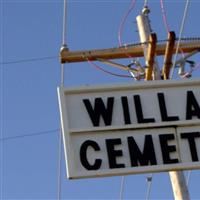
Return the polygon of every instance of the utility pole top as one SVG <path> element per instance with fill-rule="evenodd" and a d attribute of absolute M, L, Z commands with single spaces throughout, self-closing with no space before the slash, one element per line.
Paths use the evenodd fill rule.
<path fill-rule="evenodd" d="M 142 14 L 147 15 L 150 13 L 150 8 L 149 10 L 148 6 L 144 6 L 142 10 Z"/>

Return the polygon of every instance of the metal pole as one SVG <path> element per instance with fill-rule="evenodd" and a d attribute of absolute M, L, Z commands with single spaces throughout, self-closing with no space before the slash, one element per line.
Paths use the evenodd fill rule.
<path fill-rule="evenodd" d="M 141 43 L 147 43 L 143 45 L 145 60 L 146 60 L 146 64 L 148 64 L 147 61 L 148 57 L 147 55 L 149 35 L 152 33 L 150 23 L 148 16 L 148 15 L 150 11 L 148 7 L 147 6 L 143 8 L 142 13 L 141 15 L 137 16 L 137 19 L 136 17 Z M 176 200 L 190 200 L 189 194 L 185 179 L 184 174 L 182 171 L 173 171 L 169 172 L 169 173 L 173 190 L 174 198 Z M 154 80 L 159 80 L 161 76 L 160 75 L 160 70 L 157 62 L 155 59 L 153 72 L 154 78 Z"/>

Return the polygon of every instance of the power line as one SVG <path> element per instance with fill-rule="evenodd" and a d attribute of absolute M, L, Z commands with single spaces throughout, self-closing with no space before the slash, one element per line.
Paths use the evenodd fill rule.
<path fill-rule="evenodd" d="M 162 13 L 164 25 L 165 25 L 165 30 L 166 28 L 167 33 L 170 32 L 170 28 L 167 20 L 167 17 L 165 9 L 163 0 L 160 0 L 161 11 Z"/>
<path fill-rule="evenodd" d="M 1 61 L 0 65 L 6 65 L 17 64 L 22 63 L 33 62 L 47 60 L 57 59 L 60 57 L 58 56 L 50 56 L 46 57 L 41 57 L 35 58 L 25 59 L 12 61 L 2 62 Z"/>
<path fill-rule="evenodd" d="M 192 170 L 188 171 L 187 178 L 187 186 L 189 186 L 190 178 L 191 180 L 191 175 L 192 171 L 190 171 Z"/>
<path fill-rule="evenodd" d="M 174 78 L 173 77 L 175 66 L 176 61 L 180 45 L 182 35 L 186 19 L 188 11 L 189 1 L 190 0 L 186 0 L 186 2 L 183 16 L 181 25 L 179 34 L 179 38 L 177 44 L 177 46 L 173 62 L 171 73 L 170 79 Z"/>
<path fill-rule="evenodd" d="M 128 10 L 123 17 L 119 27 L 118 36 L 118 40 L 119 46 L 122 46 L 122 39 L 121 38 L 125 23 L 128 17 L 134 8 L 135 6 L 136 0 L 132 0 L 131 4 Z"/>
<path fill-rule="evenodd" d="M 58 170 L 57 175 L 58 173 L 57 182 L 57 199 L 60 200 L 61 198 L 61 173 L 62 155 L 62 143 L 63 145 L 62 136 L 62 127 L 60 123 L 60 133 L 59 137 L 58 152 Z M 66 34 L 67 24 L 66 26 L 67 18 L 67 0 L 63 0 L 63 24 L 62 41 L 62 46 L 65 48 L 67 48 L 66 39 Z M 64 64 L 61 64 L 61 73 L 60 82 L 61 80 L 60 86 L 63 87 L 64 87 Z"/>
<path fill-rule="evenodd" d="M 4 91 L 4 81 L 3 72 L 3 68 L 0 67 L 0 86 L 1 84 L 0 91 L 1 89 L 0 94 L 0 136 L 2 139 L 3 135 L 3 113 L 4 105 L 3 107 L 4 99 L 4 95 L 3 97 Z M 2 143 L 0 146 L 0 199 L 3 199 L 3 194 L 4 186 L 3 182 L 4 168 L 5 165 L 3 165 L 4 155 L 3 149 L 4 150 Z M 1 32 L 3 29 L 3 24 L 4 14 L 6 14 L 2 11 L 4 11 L 3 1 L 0 1 L 0 26 Z M 0 34 L 0 61 L 2 61 L 3 57 L 3 53 L 2 55 L 3 49 L 3 34 Z"/>
<path fill-rule="evenodd" d="M 61 170 L 62 164 L 61 166 L 62 160 L 62 143 L 63 145 L 62 138 L 62 131 L 61 127 L 59 133 L 59 137 L 58 152 L 58 183 L 57 187 L 58 193 L 58 198 L 57 196 L 58 200 L 62 199 L 61 198 Z"/>
<path fill-rule="evenodd" d="M 62 45 L 66 45 L 66 40 L 67 36 L 66 38 L 67 26 L 66 27 L 67 19 L 67 0 L 64 0 L 63 3 L 63 30 L 62 41 Z"/>
<path fill-rule="evenodd" d="M 146 178 L 148 186 L 147 184 L 147 187 L 146 200 L 149 200 L 150 196 L 151 189 L 153 177 L 153 174 L 152 174 Z"/>
<path fill-rule="evenodd" d="M 144 7 L 148 6 L 148 0 L 144 0 Z"/>
<path fill-rule="evenodd" d="M 8 137 L 0 138 L 0 141 L 3 141 L 1 142 L 14 139 L 18 139 L 28 137 L 38 136 L 47 134 L 52 133 L 58 132 L 60 129 L 53 129 L 51 130 L 44 131 L 38 132 L 37 132 L 26 134 L 19 135 L 13 136 Z"/>
<path fill-rule="evenodd" d="M 122 176 L 121 178 L 120 191 L 120 198 L 118 199 L 123 200 L 124 187 L 125 177 L 126 176 Z"/>
<path fill-rule="evenodd" d="M 48 60 L 59 59 L 59 56 L 47 56 L 45 57 L 32 58 L 26 59 L 16 60 L 12 61 L 0 62 L 0 65 L 7 65 L 18 64 L 22 63 L 35 62 L 39 61 Z M 175 41 L 186 41 L 184 42 L 191 41 L 199 41 L 200 39 L 200 37 L 186 37 L 182 38 L 180 37 L 175 39 L 177 40 Z M 125 48 L 133 46 L 138 46 L 146 44 L 150 43 L 149 42 L 146 42 L 142 43 L 138 43 L 123 45 L 121 47 Z M 161 43 L 169 41 L 166 39 L 162 40 L 158 40 L 157 42 L 158 44 Z M 194 47 L 196 47 L 195 44 L 194 42 Z"/>

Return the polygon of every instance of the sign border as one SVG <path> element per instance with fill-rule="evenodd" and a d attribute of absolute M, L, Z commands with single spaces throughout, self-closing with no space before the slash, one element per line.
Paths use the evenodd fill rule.
<path fill-rule="evenodd" d="M 100 127 L 94 127 L 86 129 L 70 129 L 68 123 L 68 117 L 66 112 L 65 112 L 67 108 L 65 100 L 65 95 L 79 94 L 84 93 L 93 93 L 113 91 L 126 90 L 137 90 L 141 89 L 146 90 L 160 88 L 164 88 L 166 87 L 171 88 L 178 87 L 176 88 L 187 86 L 200 86 L 200 79 L 194 79 L 192 80 L 168 80 L 162 81 L 158 80 L 146 82 L 138 82 L 122 84 L 112 85 L 90 86 L 73 87 L 71 88 L 58 87 L 57 92 L 58 90 L 58 96 L 60 112 L 61 124 L 65 155 L 66 162 L 67 174 L 69 179 L 76 178 L 83 178 L 108 176 L 133 174 L 140 173 L 146 173 L 146 167 L 139 167 L 142 169 L 137 169 L 135 173 L 131 172 L 132 168 L 129 169 L 127 168 L 121 170 L 126 172 L 119 174 L 118 169 L 112 169 L 112 172 L 102 174 L 101 172 L 98 176 L 97 172 L 92 173 L 93 175 L 76 176 L 73 172 L 73 168 L 69 160 L 73 160 L 73 155 L 70 148 L 70 135 L 73 134 L 88 132 L 93 131 L 91 132 L 118 130 L 125 130 L 130 129 L 132 130 L 154 128 L 170 128 L 194 126 L 200 125 L 200 119 L 191 120 L 187 120 L 167 122 L 160 122 L 148 124 L 138 124 L 118 126 Z M 173 164 L 174 168 L 173 169 L 171 164 L 163 166 L 158 165 L 154 166 L 147 166 L 153 169 L 148 172 L 159 172 L 173 170 L 194 169 L 199 168 L 199 163 L 190 162 L 192 163 L 184 163 Z M 91 170 L 89 173 L 91 174 Z"/>

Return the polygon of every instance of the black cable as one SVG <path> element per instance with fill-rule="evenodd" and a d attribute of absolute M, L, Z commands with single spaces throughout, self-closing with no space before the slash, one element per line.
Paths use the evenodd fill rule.
<path fill-rule="evenodd" d="M 2 65 L 18 64 L 20 63 L 33 62 L 47 60 L 56 59 L 60 57 L 58 56 L 48 56 L 50 57 L 45 57 L 35 58 L 25 59 L 13 61 L 3 62 L 0 63 Z"/>
<path fill-rule="evenodd" d="M 0 62 L 0 65 L 5 65 L 16 64 L 20 63 L 33 62 L 46 60 L 57 59 L 60 57 L 58 56 L 46 56 L 48 57 L 44 57 L 34 58 L 26 59 L 11 61 L 4 62 Z M 200 39 L 200 37 L 187 37 L 183 38 L 180 38 L 181 41 L 199 41 Z M 118 48 L 122 48 L 132 46 L 139 46 L 144 44 L 148 44 L 150 42 L 144 42 L 142 43 L 138 43 L 130 44 L 123 46 L 125 45 L 123 45 Z M 158 43 L 161 43 L 169 41 L 167 40 L 169 39 L 166 39 L 162 40 L 158 40 L 157 44 Z M 180 39 L 178 38 L 176 38 L 176 41 Z"/>
<path fill-rule="evenodd" d="M 5 141 L 15 139 L 27 137 L 31 137 L 36 136 L 43 135 L 51 133 L 54 133 L 60 131 L 60 129 L 54 129 L 50 130 L 38 132 L 27 134 L 12 136 L 8 137 L 0 138 L 0 141 Z"/>

